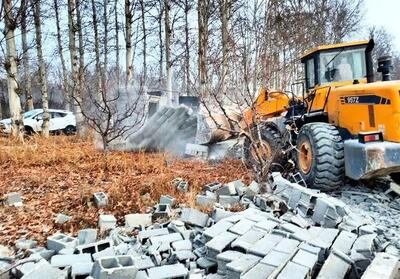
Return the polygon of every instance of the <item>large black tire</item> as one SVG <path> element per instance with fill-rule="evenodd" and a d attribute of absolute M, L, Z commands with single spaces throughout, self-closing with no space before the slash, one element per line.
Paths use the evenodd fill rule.
<path fill-rule="evenodd" d="M 243 160 L 246 166 L 253 169 L 258 170 L 266 160 L 269 164 L 268 168 L 272 171 L 278 170 L 280 165 L 283 163 L 283 157 L 282 151 L 283 145 L 282 138 L 278 131 L 270 127 L 260 127 L 260 134 L 258 134 L 258 130 L 254 127 L 251 132 L 253 140 L 247 137 L 245 138 L 243 146 Z M 255 148 L 265 148 L 271 151 L 268 159 L 266 158 L 261 159 L 256 154 Z M 263 151 L 256 153 L 259 154 Z"/>
<path fill-rule="evenodd" d="M 392 173 L 390 176 L 392 180 L 396 183 L 400 185 L 400 173 Z"/>
<path fill-rule="evenodd" d="M 303 126 L 301 129 L 297 139 L 297 147 L 296 162 L 298 170 L 309 187 L 327 191 L 333 190 L 343 185 L 345 173 L 344 172 L 345 163 L 344 158 L 344 147 L 342 139 L 337 128 L 332 125 L 324 123 L 311 123 Z"/>

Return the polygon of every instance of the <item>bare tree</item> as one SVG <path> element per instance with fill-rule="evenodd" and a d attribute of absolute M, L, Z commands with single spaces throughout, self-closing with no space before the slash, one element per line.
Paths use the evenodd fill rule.
<path fill-rule="evenodd" d="M 57 33 L 56 32 L 57 40 L 58 54 L 60 58 L 61 65 L 62 71 L 62 87 L 63 93 L 65 100 L 65 107 L 67 110 L 71 110 L 71 105 L 72 101 L 70 97 L 70 91 L 68 83 L 68 74 L 66 66 L 66 64 L 63 51 L 63 45 L 61 32 L 60 19 L 60 12 L 59 1 L 57 0 L 53 0 L 56 23 L 56 27 Z"/>
<path fill-rule="evenodd" d="M 78 133 L 80 136 L 84 136 L 85 131 L 84 128 L 84 121 L 80 104 L 82 104 L 80 88 L 81 88 L 79 75 L 78 54 L 76 44 L 76 33 L 81 27 L 77 25 L 76 18 L 76 4 L 75 0 L 68 0 L 68 18 L 69 40 L 69 46 L 71 67 L 72 77 L 72 88 L 71 93 L 74 100 L 74 111 L 76 116 Z"/>
<path fill-rule="evenodd" d="M 115 0 L 114 3 L 114 11 L 115 23 L 114 21 L 115 27 L 115 48 L 116 46 L 115 52 L 116 58 L 115 56 L 116 70 L 116 76 L 117 88 L 119 88 L 120 84 L 120 64 L 119 60 L 120 58 L 119 39 L 119 29 L 118 10 L 118 0 Z"/>
<path fill-rule="evenodd" d="M 91 0 L 92 8 L 92 22 L 94 34 L 94 40 L 95 60 L 96 80 L 96 87 L 99 95 L 98 96 L 98 100 L 101 97 L 103 89 L 102 85 L 101 72 L 100 52 L 99 39 L 98 25 L 96 4 L 95 0 Z"/>
<path fill-rule="evenodd" d="M 145 4 L 144 0 L 139 0 L 141 13 L 142 32 L 143 34 L 143 83 L 146 84 L 147 74 L 147 34 L 146 25 Z"/>
<path fill-rule="evenodd" d="M 27 40 L 27 32 L 28 34 L 27 28 L 28 10 L 28 6 L 29 0 L 22 0 L 24 1 L 21 19 L 21 30 L 22 46 L 23 66 L 24 72 L 23 76 L 24 82 L 24 89 L 26 101 L 25 108 L 28 110 L 32 110 L 34 109 L 32 93 L 32 86 L 30 68 L 30 63 L 29 48 Z"/>
<path fill-rule="evenodd" d="M 209 32 L 209 25 L 210 12 L 211 0 L 198 0 L 198 69 L 200 93 L 201 97 L 206 95 L 206 88 L 208 80 L 207 75 L 207 55 Z"/>
<path fill-rule="evenodd" d="M 24 7 L 20 7 L 16 14 L 13 13 L 14 4 L 12 0 L 3 0 L 2 4 L 4 16 L 4 29 L 6 40 L 6 50 L 5 67 L 7 74 L 7 82 L 8 90 L 9 106 L 11 117 L 11 135 L 21 141 L 23 141 L 23 124 L 22 111 L 20 97 L 21 91 L 18 83 L 17 52 L 15 40 L 15 31 L 20 14 Z"/>
<path fill-rule="evenodd" d="M 131 0 L 125 0 L 125 6 L 124 4 L 125 12 L 125 30 L 126 62 L 125 60 L 126 68 L 126 79 L 125 88 L 127 88 L 131 83 L 133 76 L 133 58 L 132 37 L 133 33 L 132 31 L 132 27 L 134 14 L 134 10 L 133 5 Z"/>
<path fill-rule="evenodd" d="M 34 18 L 36 41 L 36 46 L 37 56 L 39 67 L 39 79 L 41 87 L 42 99 L 43 116 L 42 129 L 42 134 L 45 138 L 49 136 L 49 123 L 50 117 L 48 109 L 49 109 L 48 102 L 48 96 L 47 79 L 45 63 L 43 55 L 42 44 L 41 18 L 41 0 L 36 0 L 34 6 Z"/>
<path fill-rule="evenodd" d="M 172 61 L 171 38 L 172 32 L 170 24 L 170 2 L 169 0 L 165 0 L 164 3 L 164 9 L 165 15 L 164 13 L 165 29 L 165 47 L 166 63 L 165 61 L 167 77 L 166 84 L 166 89 L 168 97 L 168 102 L 171 106 L 177 104 L 177 100 L 174 93 L 172 89 L 172 82 L 173 74 Z"/>

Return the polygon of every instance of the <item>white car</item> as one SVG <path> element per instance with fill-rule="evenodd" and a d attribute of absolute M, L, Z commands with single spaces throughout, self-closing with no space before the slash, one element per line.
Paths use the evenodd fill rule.
<path fill-rule="evenodd" d="M 68 135 L 76 133 L 76 119 L 73 113 L 65 110 L 49 109 L 49 118 L 50 116 L 49 125 L 49 129 L 51 133 L 59 132 L 63 132 Z M 26 133 L 29 134 L 36 132 L 40 132 L 42 130 L 43 118 L 43 109 L 35 109 L 24 113 L 23 118 L 25 130 Z M 0 131 L 7 134 L 11 132 L 11 119 L 4 119 L 0 121 Z"/>

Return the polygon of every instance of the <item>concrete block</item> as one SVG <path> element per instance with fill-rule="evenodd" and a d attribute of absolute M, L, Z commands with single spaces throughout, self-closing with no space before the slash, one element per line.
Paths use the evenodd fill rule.
<path fill-rule="evenodd" d="M 183 239 L 180 233 L 170 233 L 172 234 L 168 234 L 156 236 L 151 236 L 149 239 L 150 243 L 153 245 L 160 243 L 165 243 L 169 245 L 171 243 L 177 241 L 183 240 Z"/>
<path fill-rule="evenodd" d="M 251 199 L 253 198 L 260 193 L 260 187 L 258 183 L 254 181 L 253 180 L 247 188 L 245 194 L 245 196 Z"/>
<path fill-rule="evenodd" d="M 74 248 L 65 248 L 61 250 L 57 253 L 60 255 L 70 255 L 74 254 L 75 250 Z"/>
<path fill-rule="evenodd" d="M 33 270 L 35 268 L 36 264 L 40 262 L 41 261 L 45 261 L 41 256 L 37 254 L 34 254 L 30 256 L 24 260 L 29 261 L 27 262 L 16 266 L 14 271 L 13 273 L 19 278 L 26 274 L 27 274 Z M 0 268 L 0 272 L 2 271 Z M 0 278 L 2 278 L 1 275 Z"/>
<path fill-rule="evenodd" d="M 169 232 L 167 228 L 158 228 L 160 229 L 143 230 L 138 233 L 138 238 L 139 242 L 143 244 L 145 241 L 151 237 L 156 236 L 164 235 L 169 234 Z"/>
<path fill-rule="evenodd" d="M 207 214 L 201 212 L 195 209 L 189 208 L 184 208 L 182 209 L 181 220 L 184 222 L 188 224 L 200 227 L 205 227 L 207 223 L 209 218 Z"/>
<path fill-rule="evenodd" d="M 189 240 L 178 240 L 180 241 L 175 241 L 171 243 L 172 248 L 176 251 L 185 250 L 192 250 L 192 242 Z"/>
<path fill-rule="evenodd" d="M 64 279 L 68 278 L 68 272 L 66 271 L 62 271 L 59 269 L 54 267 L 49 263 L 47 261 L 43 260 L 43 261 L 38 262 L 34 267 L 29 273 L 25 274 L 20 278 L 25 279 Z"/>
<path fill-rule="evenodd" d="M 262 263 L 278 268 L 282 268 L 290 259 L 292 255 L 285 253 L 272 250 L 261 260 Z"/>
<path fill-rule="evenodd" d="M 176 201 L 177 200 L 173 197 L 169 195 L 161 195 L 159 204 L 167 204 L 171 207 L 173 207 L 175 205 Z"/>
<path fill-rule="evenodd" d="M 65 248 L 75 248 L 78 244 L 78 239 L 61 233 L 59 233 L 54 235 L 47 238 L 47 248 L 56 252 L 56 253 Z"/>
<path fill-rule="evenodd" d="M 180 250 L 178 251 L 174 251 L 171 255 L 172 262 L 176 262 L 177 261 L 183 263 L 185 263 L 189 261 L 193 261 L 196 259 L 196 255 L 190 250 Z"/>
<path fill-rule="evenodd" d="M 347 257 L 347 258 L 342 256 L 342 253 L 335 254 L 333 250 L 328 257 L 322 266 L 322 267 L 318 274 L 317 279 L 341 279 L 346 278 L 346 273 L 347 275 L 349 271 L 351 266 L 351 259 Z"/>
<path fill-rule="evenodd" d="M 305 217 L 310 217 L 313 215 L 317 200 L 320 196 L 319 191 L 302 187 L 300 186 L 301 187 L 301 191 L 300 198 L 297 203 L 297 210 L 300 216 Z"/>
<path fill-rule="evenodd" d="M 238 196 L 232 196 L 224 195 L 220 195 L 219 198 L 219 204 L 225 208 L 230 208 L 239 205 L 240 199 L 240 197 Z"/>
<path fill-rule="evenodd" d="M 280 224 L 270 220 L 265 219 L 263 220 L 258 222 L 253 226 L 256 228 L 262 230 L 266 232 L 270 232 Z"/>
<path fill-rule="evenodd" d="M 234 212 L 232 212 L 225 210 L 221 208 L 215 208 L 212 213 L 211 218 L 216 222 L 218 222 L 222 220 L 223 219 L 227 218 L 231 216 L 236 215 Z"/>
<path fill-rule="evenodd" d="M 154 212 L 152 216 L 152 219 L 155 220 L 161 218 L 168 218 L 170 217 L 172 213 L 171 208 L 169 204 L 157 204 Z"/>
<path fill-rule="evenodd" d="M 126 279 L 135 278 L 138 271 L 138 269 L 134 264 L 133 258 L 130 256 L 117 256 L 115 257 L 107 257 L 99 259 L 95 262 L 91 275 L 96 279 Z"/>
<path fill-rule="evenodd" d="M 231 243 L 238 237 L 237 235 L 229 232 L 223 232 L 214 238 L 206 244 L 207 249 L 207 258 L 216 259 L 216 256 L 220 253 L 224 251 L 229 248 Z"/>
<path fill-rule="evenodd" d="M 185 193 L 189 191 L 189 184 L 186 180 L 182 180 L 178 183 L 177 183 L 176 187 L 178 191 Z"/>
<path fill-rule="evenodd" d="M 97 242 L 81 245 L 77 246 L 76 249 L 80 254 L 89 254 L 93 255 L 94 254 L 102 251 L 114 245 L 112 244 L 111 240 L 101 240 Z"/>
<path fill-rule="evenodd" d="M 195 144 L 191 143 L 187 143 L 185 149 L 185 155 L 190 156 L 191 156 L 203 159 L 207 159 L 209 154 L 209 147 L 205 145 Z"/>
<path fill-rule="evenodd" d="M 55 251 L 53 250 L 49 250 L 43 247 L 36 247 L 38 248 L 34 248 L 28 249 L 28 253 L 31 255 L 33 254 L 37 254 L 41 256 L 43 258 L 48 261 L 55 253 Z"/>
<path fill-rule="evenodd" d="M 263 257 L 267 255 L 282 239 L 282 237 L 278 235 L 267 234 L 262 238 L 254 243 L 251 247 L 248 248 L 247 252 L 258 256 Z"/>
<path fill-rule="evenodd" d="M 68 266 L 72 266 L 73 264 L 80 263 L 92 263 L 92 258 L 90 254 L 74 254 L 72 255 L 54 255 L 51 259 L 51 265 L 58 268 L 63 268 Z"/>
<path fill-rule="evenodd" d="M 199 257 L 196 262 L 197 264 L 200 268 L 205 270 L 205 274 L 214 273 L 217 271 L 217 264 L 215 261 L 211 261 L 208 259 L 204 257 Z"/>
<path fill-rule="evenodd" d="M 232 224 L 232 223 L 225 220 L 221 220 L 212 226 L 206 229 L 203 233 L 207 241 L 208 241 L 220 234 L 226 231 L 235 224 Z"/>
<path fill-rule="evenodd" d="M 152 215 L 150 214 L 127 214 L 129 215 L 125 215 L 125 227 L 129 229 L 144 227 L 146 227 L 152 224 Z"/>
<path fill-rule="evenodd" d="M 304 231 L 304 229 L 297 226 L 293 224 L 289 223 L 285 223 L 281 225 L 280 224 L 280 229 L 286 231 L 290 233 L 294 233 Z"/>
<path fill-rule="evenodd" d="M 147 271 L 145 270 L 139 270 L 136 275 L 135 279 L 150 279 L 147 274 Z"/>
<path fill-rule="evenodd" d="M 103 192 L 97 192 L 93 194 L 94 204 L 95 202 L 96 207 L 100 208 L 105 207 L 108 205 L 108 196 Z"/>
<path fill-rule="evenodd" d="M 230 250 L 228 250 L 226 251 L 221 253 L 216 256 L 217 263 L 218 267 L 218 273 L 222 275 L 225 275 L 226 273 L 226 265 L 233 261 L 238 259 L 244 255 L 246 255 L 242 253 L 237 251 Z"/>
<path fill-rule="evenodd" d="M 310 272 L 310 274 L 312 277 L 316 269 L 318 260 L 318 255 L 300 249 L 295 255 L 291 261 L 294 263 L 304 266 L 308 268 Z"/>
<path fill-rule="evenodd" d="M 71 269 L 71 278 L 73 279 L 77 279 L 89 276 L 91 272 L 93 267 L 93 263 L 92 262 L 90 263 L 76 263 L 72 264 Z"/>
<path fill-rule="evenodd" d="M 115 247 L 109 247 L 105 249 L 100 251 L 93 254 L 92 255 L 93 260 L 95 261 L 101 258 L 106 257 L 111 257 L 116 256 L 116 252 Z"/>
<path fill-rule="evenodd" d="M 250 230 L 241 236 L 236 239 L 236 240 L 232 242 L 231 246 L 233 250 L 242 251 L 240 252 L 246 253 L 248 249 L 252 247 L 254 244 L 256 242 L 262 238 L 264 237 L 265 233 L 259 230 L 254 229 L 250 229 Z"/>
<path fill-rule="evenodd" d="M 216 197 L 212 197 L 204 195 L 197 195 L 196 202 L 197 205 L 205 207 L 213 206 L 217 201 L 217 199 Z"/>
<path fill-rule="evenodd" d="M 83 229 L 78 232 L 78 237 L 79 243 L 80 245 L 89 244 L 95 242 L 97 239 L 97 229 Z"/>
<path fill-rule="evenodd" d="M 314 210 L 314 214 L 312 215 L 312 219 L 315 223 L 319 224 L 324 227 L 329 228 L 335 228 L 338 224 L 342 222 L 342 219 L 345 214 L 345 209 L 346 204 L 339 200 L 335 198 L 326 196 L 318 197 Z"/>
<path fill-rule="evenodd" d="M 351 248 L 357 238 L 357 235 L 353 233 L 345 231 L 341 231 L 331 247 L 331 249 L 334 249 L 341 252 L 345 254 L 350 254 Z"/>
<path fill-rule="evenodd" d="M 218 189 L 217 188 L 216 192 L 218 196 L 223 195 L 236 195 L 237 193 L 234 185 L 232 184 L 227 184 L 225 185 L 224 185 Z"/>
<path fill-rule="evenodd" d="M 385 253 L 377 253 L 374 259 L 368 267 L 361 278 L 364 279 L 373 279 L 377 278 L 384 279 L 395 279 L 400 273 L 400 265 L 399 258 L 395 256 Z"/>
<path fill-rule="evenodd" d="M 308 278 L 309 269 L 307 267 L 297 264 L 293 262 L 289 262 L 278 275 L 277 279 L 288 279 L 299 278 L 297 279 L 304 278 Z M 295 273 L 295 277 L 294 275 Z"/>
<path fill-rule="evenodd" d="M 262 279 L 269 278 L 269 277 L 273 272 L 275 269 L 275 267 L 271 266 L 268 265 L 261 262 L 257 264 L 247 272 L 239 278 L 246 279 Z"/>
<path fill-rule="evenodd" d="M 299 241 L 291 239 L 285 238 L 283 238 L 274 248 L 275 251 L 282 252 L 288 254 L 290 254 L 294 252 L 300 243 Z"/>
<path fill-rule="evenodd" d="M 64 224 L 68 222 L 73 218 L 69 216 L 61 213 L 57 214 L 57 215 L 55 219 L 55 223 L 58 224 Z"/>
<path fill-rule="evenodd" d="M 220 188 L 221 186 L 222 188 L 222 184 L 218 182 L 213 182 L 208 184 L 203 187 L 203 191 L 209 191 L 214 192 Z"/>
<path fill-rule="evenodd" d="M 367 235 L 363 235 L 357 238 L 354 243 L 352 249 L 353 250 L 358 253 L 361 254 L 367 258 L 373 258 L 373 253 L 374 253 L 376 249 L 375 244 L 375 240 L 377 236 L 376 234 L 369 234 Z"/>
<path fill-rule="evenodd" d="M 236 181 L 229 182 L 228 185 L 231 184 L 235 187 L 236 193 L 240 196 L 244 195 L 246 191 L 247 188 L 245 184 L 240 180 L 234 180 Z"/>
<path fill-rule="evenodd" d="M 36 247 L 37 243 L 37 241 L 29 239 L 21 238 L 16 241 L 15 246 L 17 249 L 26 250 L 31 249 Z"/>
<path fill-rule="evenodd" d="M 5 200 L 4 204 L 9 206 L 13 206 L 18 207 L 23 206 L 22 197 L 21 199 L 21 194 L 17 192 L 11 192 L 5 195 Z"/>
<path fill-rule="evenodd" d="M 261 258 L 254 255 L 248 254 L 244 254 L 244 255 L 237 259 L 231 262 L 226 265 L 226 276 L 229 278 L 236 279 L 241 278 L 241 276 L 255 266 L 261 259 Z"/>
<path fill-rule="evenodd" d="M 155 267 L 148 269 L 148 274 L 149 278 L 156 279 L 167 279 L 172 278 L 170 279 L 177 278 L 185 278 L 188 276 L 189 272 L 187 268 L 182 264 L 178 263 L 178 264 L 171 265 L 167 265 L 156 267 Z"/>
<path fill-rule="evenodd" d="M 141 256 L 139 256 L 133 257 L 134 266 L 138 268 L 139 272 L 141 270 L 146 270 L 155 266 L 154 262 L 152 261 L 151 257 L 143 255 Z"/>
<path fill-rule="evenodd" d="M 116 223 L 117 221 L 114 215 L 100 215 L 99 218 L 98 225 L 100 229 L 101 233 L 102 232 L 113 229 L 116 227 Z"/>
<path fill-rule="evenodd" d="M 228 229 L 228 231 L 240 235 L 246 234 L 245 233 L 250 230 L 253 225 L 255 225 L 255 222 L 249 220 L 244 218 L 244 219 L 241 220 Z"/>
<path fill-rule="evenodd" d="M 324 261 L 325 260 L 325 256 L 322 249 L 318 247 L 313 246 L 307 243 L 304 242 L 299 245 L 299 249 L 303 250 L 304 251 L 308 252 L 317 256 L 318 260 L 320 263 Z"/>

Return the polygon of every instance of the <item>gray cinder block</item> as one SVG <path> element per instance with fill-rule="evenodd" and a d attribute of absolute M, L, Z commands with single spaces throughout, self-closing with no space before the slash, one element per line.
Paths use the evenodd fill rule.
<path fill-rule="evenodd" d="M 103 192 L 97 192 L 93 194 L 94 204 L 95 202 L 96 207 L 100 208 L 102 207 L 106 207 L 108 204 L 108 196 Z"/>
<path fill-rule="evenodd" d="M 132 256 L 116 256 L 114 257 L 106 257 L 98 259 L 94 264 L 91 275 L 96 279 L 126 279 L 135 278 L 138 271 L 138 268 L 134 265 L 134 261 Z"/>
<path fill-rule="evenodd" d="M 54 235 L 47 238 L 47 248 L 56 252 L 57 253 L 61 250 L 65 248 L 75 248 L 78 244 L 78 239 L 61 233 L 59 233 Z"/>

